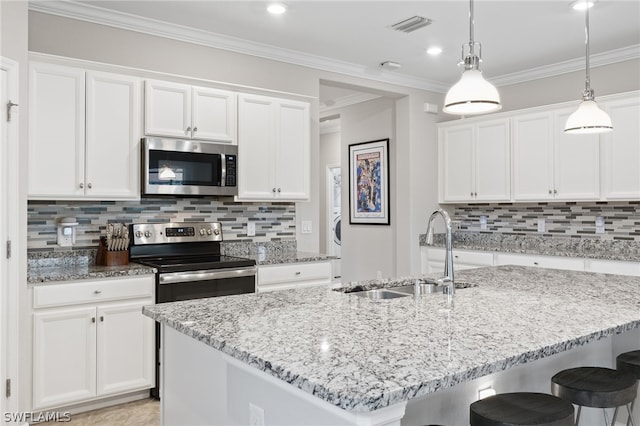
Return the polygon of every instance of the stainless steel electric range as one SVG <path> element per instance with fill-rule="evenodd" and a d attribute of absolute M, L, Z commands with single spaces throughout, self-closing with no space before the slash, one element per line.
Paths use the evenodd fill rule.
<path fill-rule="evenodd" d="M 221 255 L 220 244 L 223 239 L 220 222 L 170 222 L 168 223 L 148 223 L 131 225 L 130 233 L 133 237 L 130 249 L 130 261 L 147 265 L 157 269 L 156 280 L 156 303 L 161 303 L 193 299 L 234 295 L 255 292 L 256 265 L 254 260 L 236 257 Z M 156 325 L 156 388 L 151 390 L 151 396 L 159 398 L 160 327 Z"/>

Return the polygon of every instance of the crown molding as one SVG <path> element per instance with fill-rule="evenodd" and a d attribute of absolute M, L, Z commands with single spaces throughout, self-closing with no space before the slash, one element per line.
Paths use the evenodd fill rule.
<path fill-rule="evenodd" d="M 423 79 L 394 72 L 310 54 L 201 30 L 125 13 L 110 10 L 87 4 L 56 0 L 54 1 L 29 1 L 29 10 L 113 27 L 176 40 L 292 64 L 371 80 L 440 93 L 445 93 L 451 84 Z M 584 57 L 536 68 L 525 71 L 489 78 L 495 86 L 502 86 L 524 82 L 576 71 L 584 69 Z M 591 67 L 600 66 L 632 59 L 640 59 L 640 44 L 600 54 L 590 56 Z"/>

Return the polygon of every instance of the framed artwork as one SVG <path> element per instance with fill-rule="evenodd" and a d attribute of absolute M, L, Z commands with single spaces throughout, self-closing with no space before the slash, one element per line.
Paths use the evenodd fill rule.
<path fill-rule="evenodd" d="M 349 200 L 350 224 L 390 225 L 389 182 L 389 139 L 382 139 L 373 141 L 354 144 L 349 144 Z"/>

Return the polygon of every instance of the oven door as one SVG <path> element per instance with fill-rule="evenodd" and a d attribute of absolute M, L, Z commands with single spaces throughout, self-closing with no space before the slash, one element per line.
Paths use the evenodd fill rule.
<path fill-rule="evenodd" d="M 166 273 L 159 273 L 156 298 L 158 303 L 213 297 L 233 295 L 255 292 L 256 267 L 244 267 L 242 268 L 229 268 L 209 270 Z"/>
<path fill-rule="evenodd" d="M 237 146 L 217 144 L 205 142 L 164 139 L 143 139 L 143 163 L 142 167 L 143 179 L 143 195 L 237 195 L 236 179 Z"/>

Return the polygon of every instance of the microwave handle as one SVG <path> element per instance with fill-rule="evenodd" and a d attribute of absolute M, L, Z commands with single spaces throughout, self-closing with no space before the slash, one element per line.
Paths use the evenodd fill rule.
<path fill-rule="evenodd" d="M 221 182 L 220 186 L 224 187 L 225 185 L 226 187 L 226 156 L 225 154 L 221 154 Z"/>

